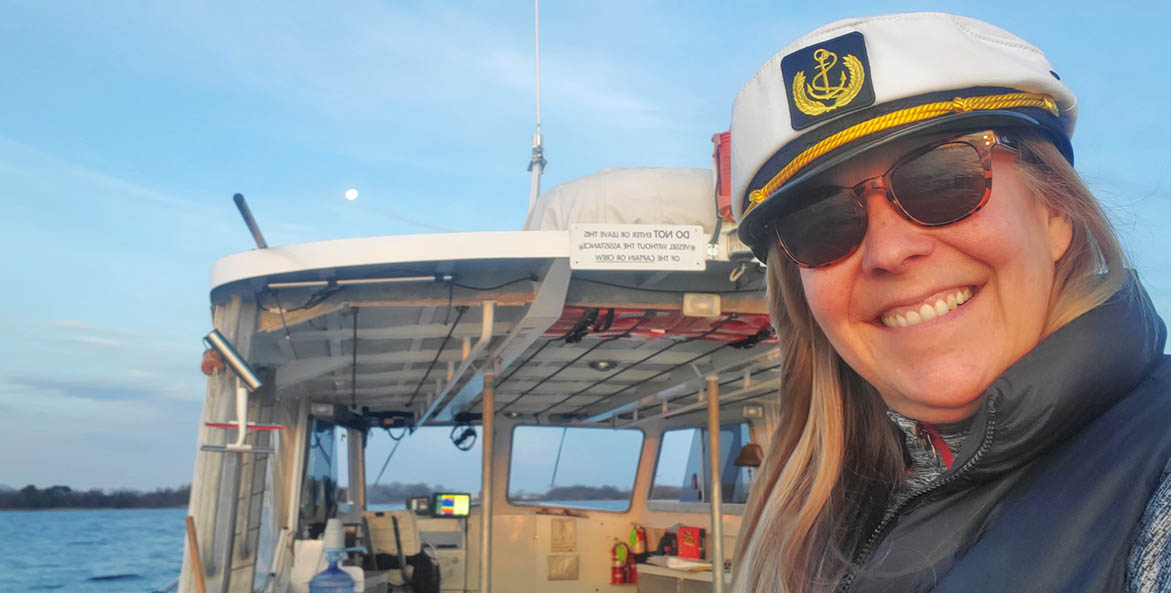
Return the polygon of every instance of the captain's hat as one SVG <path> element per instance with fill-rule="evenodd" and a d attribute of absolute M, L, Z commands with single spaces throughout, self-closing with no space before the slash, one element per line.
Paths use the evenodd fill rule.
<path fill-rule="evenodd" d="M 1039 49 L 1007 31 L 975 19 L 939 13 L 911 13 L 836 21 L 800 38 L 775 55 L 740 90 L 733 105 L 731 128 L 731 195 L 740 237 L 763 262 L 771 240 L 766 225 L 781 203 L 791 198 L 802 184 L 818 174 L 891 140 L 922 133 L 1030 126 L 1044 131 L 1072 162 L 1070 141 L 1076 118 L 1076 100 Z"/>

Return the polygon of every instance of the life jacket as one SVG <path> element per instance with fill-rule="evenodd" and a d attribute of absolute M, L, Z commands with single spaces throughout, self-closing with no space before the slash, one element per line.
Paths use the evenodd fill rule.
<path fill-rule="evenodd" d="M 863 593 L 890 592 L 1124 592 L 1127 560 L 1139 522 L 1171 456 L 1171 358 L 1162 355 L 1167 332 L 1142 288 L 1133 279 L 1107 303 L 1079 317 L 1047 338 L 993 382 L 951 467 L 930 484 L 887 513 L 856 552 L 856 566 L 837 587 L 838 592 Z"/>

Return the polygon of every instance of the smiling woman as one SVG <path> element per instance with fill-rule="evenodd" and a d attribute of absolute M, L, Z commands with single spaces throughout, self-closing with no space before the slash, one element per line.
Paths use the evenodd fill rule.
<path fill-rule="evenodd" d="M 1164 591 L 1171 586 L 1170 513 L 1171 366 L 1162 354 L 1166 331 L 1138 282 L 1127 272 L 1125 259 L 1101 208 L 1071 167 L 1076 101 L 1039 50 L 1013 35 L 980 21 L 940 14 L 911 14 L 839 21 L 799 39 L 763 66 L 737 97 L 732 124 L 733 186 L 741 238 L 768 264 L 773 318 L 783 350 L 782 419 L 746 511 L 738 547 L 735 591 Z"/>
<path fill-rule="evenodd" d="M 1045 326 L 1057 262 L 1070 246 L 1072 221 L 1035 199 L 1019 166 L 1020 152 L 999 146 L 992 150 L 994 188 L 985 206 L 959 223 L 929 231 L 909 222 L 887 198 L 892 189 L 871 186 L 859 193 L 868 217 L 867 231 L 857 251 L 835 265 L 801 270 L 800 281 L 814 317 L 837 353 L 879 392 L 890 409 L 926 422 L 956 422 L 970 415 L 979 404 L 980 393 L 1013 362 L 1038 344 Z M 922 141 L 913 137 L 878 150 L 833 173 L 838 177 L 885 169 L 892 154 L 897 158 L 907 145 Z M 975 166 L 983 187 L 984 170 Z M 918 176 L 909 183 L 926 183 Z"/>

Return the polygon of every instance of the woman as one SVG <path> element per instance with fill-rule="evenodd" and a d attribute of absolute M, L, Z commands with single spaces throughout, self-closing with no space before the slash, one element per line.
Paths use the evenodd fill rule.
<path fill-rule="evenodd" d="M 1165 329 L 1127 265 L 1110 225 L 1071 166 L 1076 101 L 1040 51 L 1009 33 L 976 20 L 939 14 L 910 14 L 841 21 L 802 37 L 765 64 L 737 95 L 732 121 L 732 196 L 739 196 L 739 235 L 768 266 L 773 315 L 783 351 L 782 418 L 744 516 L 736 558 L 735 591 L 1171 591 L 1171 553 L 1165 545 L 1171 522 L 1171 364 L 1164 364 Z"/>

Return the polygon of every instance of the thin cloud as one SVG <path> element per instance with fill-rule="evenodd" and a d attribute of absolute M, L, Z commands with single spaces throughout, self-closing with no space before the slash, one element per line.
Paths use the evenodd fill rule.
<path fill-rule="evenodd" d="M 181 196 L 157 190 L 135 182 L 67 161 L 33 146 L 0 136 L 0 172 L 35 180 L 52 179 L 63 195 L 78 191 L 67 187 L 83 188 L 86 194 L 101 194 L 109 199 L 144 201 L 174 211 L 185 224 L 199 227 L 202 233 L 217 233 L 223 237 L 236 235 L 233 224 L 239 224 L 229 209 L 211 209 L 206 206 L 220 198 L 205 196 Z M 312 231 L 311 226 L 279 220 L 270 220 L 269 224 L 302 233 Z M 64 320 L 58 327 L 69 329 L 84 329 L 88 325 L 82 321 Z"/>
<path fill-rule="evenodd" d="M 26 390 L 32 390 L 41 394 L 97 401 L 136 401 L 153 399 L 158 396 L 158 391 L 133 384 L 122 382 L 99 380 L 73 379 L 64 379 L 35 375 L 9 375 L 5 379 L 9 385 Z"/>
<path fill-rule="evenodd" d="M 51 322 L 51 326 L 66 329 L 73 329 L 87 331 L 92 330 L 94 326 L 85 322 L 73 320 L 60 320 Z"/>
<path fill-rule="evenodd" d="M 124 179 L 69 162 L 37 148 L 5 137 L 0 137 L 0 155 L 4 155 L 4 159 L 0 161 L 0 170 L 17 175 L 39 175 L 43 171 L 52 171 L 52 176 L 41 176 L 41 178 L 55 179 L 70 178 L 88 187 L 98 187 L 108 190 L 112 195 L 128 197 L 182 210 L 187 213 L 198 213 L 200 209 L 197 203 L 146 187 Z"/>
<path fill-rule="evenodd" d="M 107 347 L 120 347 L 123 345 L 121 341 L 113 339 L 93 336 L 83 336 L 79 337 L 71 338 L 71 340 L 80 343 L 91 345 Z"/>

